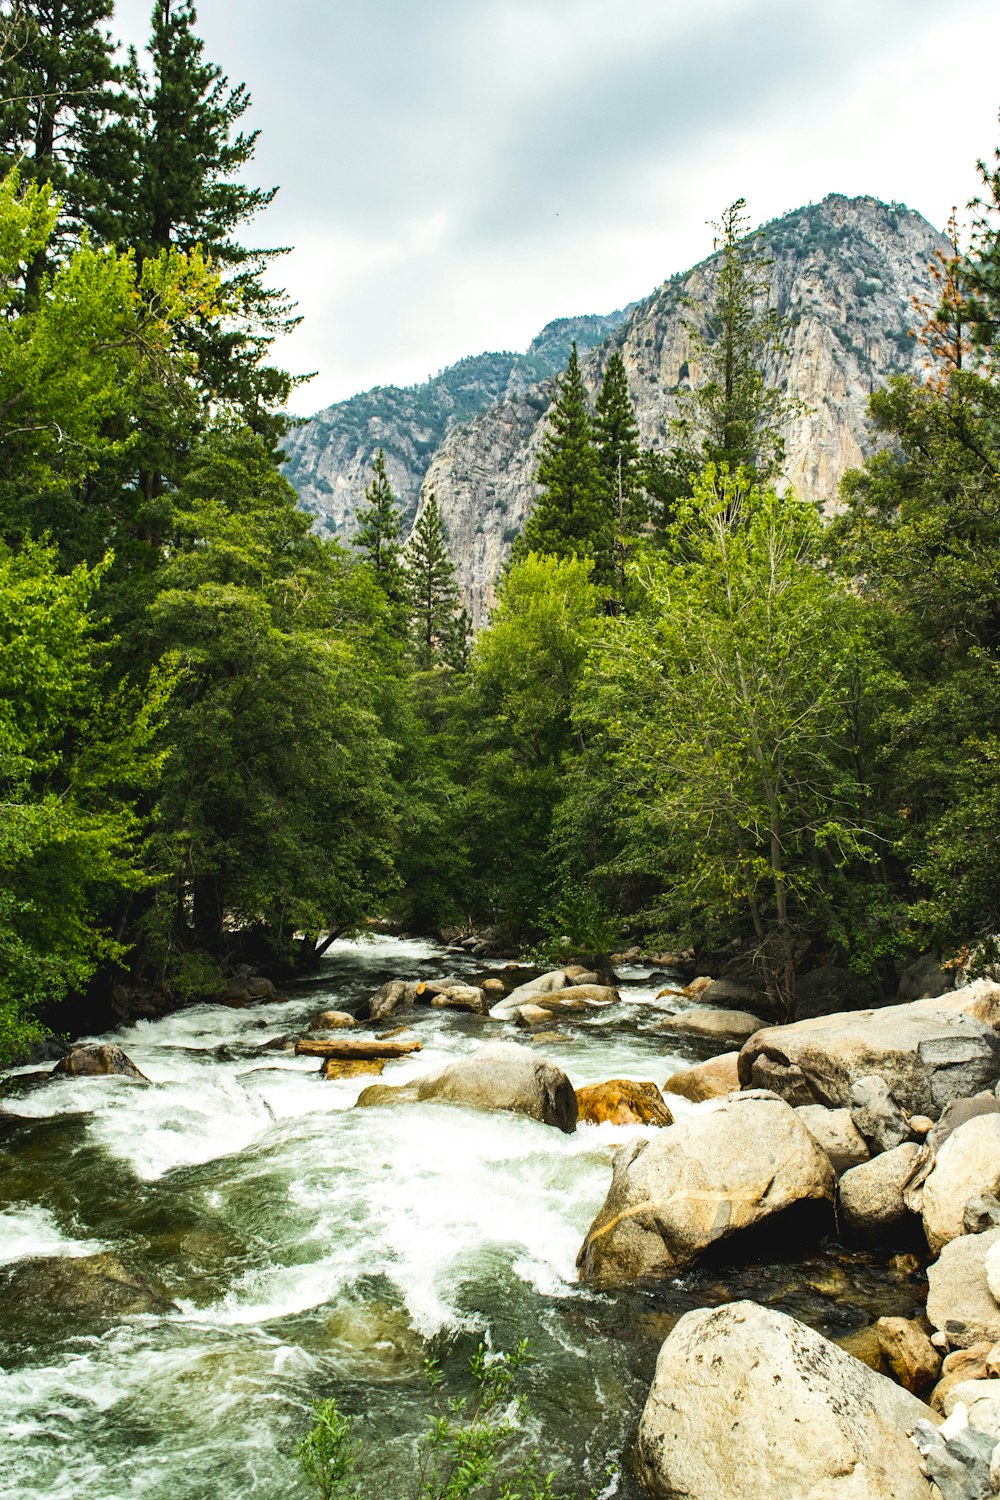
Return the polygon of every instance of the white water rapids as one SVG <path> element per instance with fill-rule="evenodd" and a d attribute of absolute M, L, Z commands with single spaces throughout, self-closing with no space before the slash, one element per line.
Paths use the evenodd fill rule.
<path fill-rule="evenodd" d="M 481 1338 L 502 1349 L 528 1337 L 535 1357 L 527 1376 L 536 1443 L 574 1491 L 636 1497 L 626 1458 L 660 1341 L 677 1311 L 729 1295 L 710 1275 L 665 1289 L 601 1295 L 576 1283 L 575 1256 L 608 1188 L 613 1148 L 637 1131 L 584 1125 L 572 1136 L 523 1118 L 430 1104 L 353 1110 L 364 1079 L 324 1081 L 314 1059 L 261 1050 L 269 1038 L 303 1031 L 314 1013 L 332 1007 L 357 1008 L 385 977 L 472 973 L 484 966 L 416 942 L 380 938 L 331 948 L 322 984 L 244 1011 L 203 1005 L 112 1034 L 156 1087 L 110 1078 L 59 1079 L 0 1103 L 0 1266 L 39 1256 L 81 1256 L 111 1250 L 176 1306 L 163 1315 L 47 1320 L 0 1301 L 0 1497 L 4 1500 L 307 1500 L 293 1455 L 315 1402 L 331 1395 L 355 1417 L 375 1459 L 370 1500 L 396 1500 L 433 1406 L 421 1368 L 428 1353 L 442 1360 L 450 1391 L 467 1389 L 467 1360 Z M 650 975 L 625 971 L 622 1004 L 595 1013 L 540 1053 L 565 1069 L 576 1086 L 616 1076 L 662 1081 L 689 1059 L 667 1050 Z M 412 1017 L 425 1050 L 386 1066 L 382 1082 L 401 1083 L 489 1040 L 518 1035 L 510 1023 L 423 1008 Z M 844 1285 L 808 1282 L 812 1303 L 844 1320 Z M 802 1280 L 781 1269 L 770 1299 L 801 1314 Z M 608 1460 L 626 1465 L 617 1479 L 604 1478 Z M 670 1099 L 677 1115 L 693 1107 Z"/>

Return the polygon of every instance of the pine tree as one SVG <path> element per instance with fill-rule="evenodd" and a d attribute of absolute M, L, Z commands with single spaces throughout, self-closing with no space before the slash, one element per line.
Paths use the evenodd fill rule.
<path fill-rule="evenodd" d="M 70 238 L 78 229 L 94 188 L 86 163 L 87 154 L 116 98 L 113 86 L 121 74 L 114 61 L 113 40 L 103 24 L 112 17 L 113 0 L 25 0 L 21 3 L 0 6 L 0 171 L 16 165 L 23 181 L 48 182 L 62 200 L 62 223 Z M 36 287 L 46 261 L 36 256 L 28 277 Z"/>
<path fill-rule="evenodd" d="M 405 560 L 410 605 L 419 667 L 426 670 L 444 655 L 446 646 L 454 650 L 454 620 L 459 600 L 459 592 L 455 582 L 455 569 L 449 554 L 446 531 L 435 496 L 431 494 L 418 520 L 406 549 Z"/>
<path fill-rule="evenodd" d="M 757 248 L 755 236 L 748 233 L 744 199 L 739 199 L 726 210 L 716 228 L 715 251 L 720 252 L 714 298 L 702 328 L 688 323 L 695 352 L 702 358 L 706 380 L 681 398 L 681 413 L 673 425 L 678 441 L 672 457 L 682 493 L 688 492 L 690 475 L 708 463 L 744 469 L 752 483 L 765 483 L 779 476 L 785 454 L 778 424 L 793 407 L 778 388 L 766 386 L 761 368 L 766 355 L 778 347 L 784 321 L 766 302 L 768 286 L 764 273 L 770 262 Z"/>
<path fill-rule="evenodd" d="M 390 600 L 398 603 L 402 596 L 401 547 L 401 515 L 386 471 L 384 451 L 380 448 L 372 464 L 374 478 L 365 490 L 365 505 L 358 510 L 358 529 L 353 539 L 354 548 L 362 552 L 380 587 Z"/>
<path fill-rule="evenodd" d="M 207 399 L 229 401 L 253 428 L 275 438 L 286 427 L 274 410 L 285 405 L 295 380 L 282 370 L 263 364 L 272 343 L 299 323 L 285 294 L 263 285 L 270 258 L 286 249 L 248 249 L 235 236 L 239 227 L 270 204 L 277 190 L 249 187 L 239 179 L 242 170 L 252 159 L 259 132 L 238 129 L 251 101 L 245 83 L 231 87 L 220 67 L 203 59 L 204 42 L 195 34 L 196 10 L 191 0 L 154 0 L 146 73 L 133 48 L 125 72 L 125 94 L 117 117 L 95 139 L 85 155 L 92 178 L 101 185 L 84 216 L 89 226 L 102 241 L 133 250 L 140 265 L 170 246 L 187 251 L 199 245 L 224 274 L 225 316 L 205 319 L 189 338 L 199 363 L 199 382 Z"/>
<path fill-rule="evenodd" d="M 619 351 L 610 357 L 597 398 L 595 429 L 604 500 L 613 530 L 615 584 L 620 598 L 625 588 L 624 567 L 630 544 L 638 537 L 649 517 L 649 502 L 642 485 L 643 474 L 639 435 L 629 391 L 624 361 Z"/>
<path fill-rule="evenodd" d="M 580 371 L 575 341 L 566 372 L 557 382 L 557 397 L 548 415 L 548 425 L 535 479 L 543 489 L 528 518 L 519 551 L 593 560 L 595 581 L 606 585 L 613 581 L 613 529 L 604 497 L 604 485 L 593 422 L 588 409 L 587 394 Z"/>

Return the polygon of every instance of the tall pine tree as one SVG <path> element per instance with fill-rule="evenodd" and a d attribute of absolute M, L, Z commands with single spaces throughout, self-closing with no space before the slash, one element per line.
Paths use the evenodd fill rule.
<path fill-rule="evenodd" d="M 199 245 L 224 274 L 225 314 L 206 318 L 188 336 L 198 360 L 199 382 L 207 399 L 230 402 L 252 427 L 273 439 L 285 429 L 274 409 L 285 406 L 294 381 L 287 373 L 264 363 L 272 343 L 299 323 L 286 294 L 266 287 L 264 279 L 270 260 L 285 249 L 248 249 L 237 237 L 237 230 L 271 202 L 277 190 L 250 187 L 240 180 L 241 171 L 252 160 L 258 132 L 238 128 L 252 100 L 244 83 L 232 87 L 219 67 L 203 58 L 204 43 L 195 33 L 196 11 L 192 0 L 154 0 L 146 71 L 133 49 L 125 73 L 125 95 L 118 115 L 89 147 L 85 160 L 98 189 L 84 218 L 101 240 L 134 252 L 140 264 L 171 246 L 186 251 Z"/>
<path fill-rule="evenodd" d="M 460 595 L 455 580 L 455 569 L 448 549 L 447 534 L 436 499 L 432 492 L 418 520 L 404 554 L 412 621 L 418 665 L 425 671 L 446 655 L 453 656 L 456 650 L 456 630 L 455 621 Z"/>
<path fill-rule="evenodd" d="M 402 599 L 401 542 L 401 515 L 386 471 L 384 450 L 380 448 L 372 464 L 373 478 L 365 491 L 365 504 L 358 511 L 359 525 L 352 544 L 361 552 L 385 595 L 394 603 Z"/>
<path fill-rule="evenodd" d="M 536 477 L 542 489 L 527 520 L 519 552 L 533 552 L 567 558 L 573 556 L 594 561 L 594 581 L 607 585 L 613 581 L 613 529 L 605 497 L 605 487 L 586 390 L 580 371 L 575 341 L 566 371 L 557 384 L 557 396 L 548 416 L 548 424 Z"/>
<path fill-rule="evenodd" d="M 604 498 L 612 527 L 614 582 L 620 599 L 625 589 L 625 563 L 632 542 L 639 536 L 649 517 L 649 502 L 643 488 L 643 466 L 634 409 L 630 396 L 623 357 L 617 350 L 609 360 L 596 401 L 595 431 Z"/>

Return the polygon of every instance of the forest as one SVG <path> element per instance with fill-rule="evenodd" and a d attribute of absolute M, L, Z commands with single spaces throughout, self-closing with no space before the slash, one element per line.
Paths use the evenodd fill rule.
<path fill-rule="evenodd" d="M 784 330 L 763 296 L 761 257 L 741 201 L 717 225 L 718 293 L 703 319 L 703 380 L 690 392 L 667 452 L 640 448 L 623 361 L 612 355 L 592 409 L 574 352 L 556 385 L 533 508 L 483 628 L 472 637 L 433 497 L 407 541 L 379 452 L 353 544 L 315 535 L 280 467 L 293 376 L 270 363 L 271 345 L 297 315 L 271 280 L 282 253 L 242 242 L 273 192 L 243 185 L 257 137 L 241 125 L 250 97 L 205 58 L 191 4 L 156 0 L 147 51 L 122 59 L 108 31 L 109 0 L 68 0 L 3 12 L 0 137 L 0 1061 L 22 1059 L 47 1033 L 98 1029 L 116 993 L 164 1006 L 218 995 L 238 963 L 277 975 L 308 972 L 330 940 L 385 918 L 414 933 L 472 930 L 543 956 L 607 953 L 627 943 L 715 950 L 735 940 L 753 951 L 775 1009 L 792 1017 L 800 966 L 833 960 L 879 982 L 915 952 L 996 959 L 1000 830 L 1000 156 L 983 161 L 973 237 L 935 266 L 939 305 L 914 311 L 914 334 L 926 347 L 925 379 L 896 378 L 871 398 L 875 456 L 846 478 L 833 521 L 783 488 L 780 426 L 791 400 L 759 373 Z"/>

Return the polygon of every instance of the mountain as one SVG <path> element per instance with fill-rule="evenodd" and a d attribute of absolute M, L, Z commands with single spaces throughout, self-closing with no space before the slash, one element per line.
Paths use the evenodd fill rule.
<path fill-rule="evenodd" d="M 488 355 L 461 362 L 432 381 L 408 391 L 375 391 L 331 408 L 298 431 L 288 471 L 304 505 L 328 528 L 347 535 L 351 508 L 363 490 L 372 449 L 385 446 L 393 481 L 411 516 L 417 512 L 416 495 L 436 494 L 473 617 L 480 620 L 492 597 L 492 587 L 535 497 L 534 473 L 552 394 L 552 372 L 563 367 L 571 338 L 589 351 L 581 361 L 585 382 L 594 394 L 611 352 L 622 351 L 642 440 L 654 449 L 669 446 L 678 391 L 701 376 L 689 326 L 712 299 L 718 262 L 715 256 L 663 283 L 648 299 L 608 319 L 569 320 L 550 325 L 526 356 Z M 790 320 L 782 354 L 774 356 L 764 374 L 800 404 L 784 425 L 787 479 L 800 494 L 829 504 L 835 502 L 839 480 L 873 448 L 867 417 L 867 396 L 895 373 L 922 373 L 924 352 L 910 331 L 920 319 L 913 302 L 934 302 L 931 260 L 949 244 L 921 215 L 898 204 L 833 195 L 763 226 L 760 246 L 772 261 L 765 273 L 774 307 Z M 532 377 L 524 361 L 547 360 L 549 368 Z"/>
<path fill-rule="evenodd" d="M 284 471 L 297 492 L 301 506 L 315 517 L 317 528 L 347 539 L 354 534 L 356 510 L 371 479 L 371 462 L 380 447 L 384 450 L 387 470 L 408 531 L 416 516 L 422 482 L 431 460 L 455 423 L 464 424 L 493 404 L 526 391 L 565 367 L 574 339 L 582 351 L 598 345 L 626 320 L 631 308 L 609 314 L 558 319 L 548 324 L 524 353 L 488 353 L 467 357 L 425 382 L 411 387 L 382 386 L 328 407 L 290 433 L 285 443 L 287 458 Z"/>

